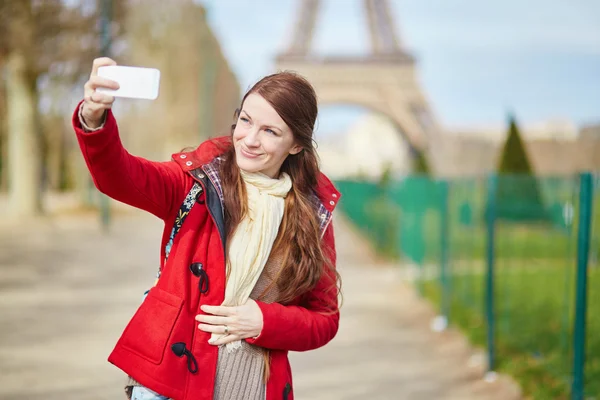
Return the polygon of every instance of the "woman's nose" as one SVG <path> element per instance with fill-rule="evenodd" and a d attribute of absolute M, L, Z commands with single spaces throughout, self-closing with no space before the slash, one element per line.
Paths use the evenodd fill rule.
<path fill-rule="evenodd" d="M 244 142 L 247 147 L 258 147 L 259 145 L 258 130 L 253 129 L 249 131 L 244 140 Z"/>

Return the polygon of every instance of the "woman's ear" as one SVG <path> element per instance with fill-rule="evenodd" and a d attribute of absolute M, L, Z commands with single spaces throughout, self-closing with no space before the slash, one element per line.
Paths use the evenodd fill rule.
<path fill-rule="evenodd" d="M 233 120 L 233 125 L 232 123 L 231 128 L 230 132 L 232 136 L 236 127 L 237 121 L 241 112 L 240 108 L 238 108 L 234 111 Z"/>
<path fill-rule="evenodd" d="M 301 152 L 304 149 L 299 145 L 295 145 L 290 149 L 289 154 L 291 155 L 295 155 Z"/>

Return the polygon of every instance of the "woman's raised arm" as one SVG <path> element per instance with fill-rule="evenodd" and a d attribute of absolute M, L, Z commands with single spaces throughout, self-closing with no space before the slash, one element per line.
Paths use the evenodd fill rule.
<path fill-rule="evenodd" d="M 77 106 L 72 121 L 83 156 L 97 188 L 103 193 L 114 199 L 147 211 L 164 220 L 173 214 L 185 196 L 187 176 L 175 162 L 154 162 L 129 154 L 123 146 L 119 136 L 118 126 L 111 110 L 115 97 L 96 91 L 97 87 L 118 88 L 118 83 L 97 76 L 97 71 L 100 66 L 117 64 L 112 60 L 107 58 L 95 59 L 90 79 L 84 86 L 84 100 Z"/>

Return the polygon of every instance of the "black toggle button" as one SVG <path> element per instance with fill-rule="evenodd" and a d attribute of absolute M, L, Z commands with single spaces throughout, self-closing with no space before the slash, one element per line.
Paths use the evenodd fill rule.
<path fill-rule="evenodd" d="M 283 398 L 284 400 L 288 400 L 289 395 L 292 389 L 292 387 L 290 383 L 289 382 L 285 385 L 283 393 Z"/>
<path fill-rule="evenodd" d="M 185 343 L 181 342 L 180 342 L 173 344 L 171 347 L 172 351 L 179 357 L 181 357 L 185 354 L 186 348 L 186 347 Z"/>
<path fill-rule="evenodd" d="M 171 348 L 174 354 L 180 357 L 187 356 L 187 367 L 190 373 L 196 374 L 198 370 L 198 365 L 196 360 L 192 353 L 187 349 L 185 343 L 181 342 L 177 342 L 172 345 Z"/>
<path fill-rule="evenodd" d="M 197 277 L 199 277 L 199 289 L 200 293 L 204 294 L 208 291 L 209 287 L 209 283 L 208 276 L 206 272 L 203 268 L 203 263 L 192 263 L 189 268 L 192 273 Z"/>
<path fill-rule="evenodd" d="M 193 263 L 189 266 L 190 270 L 196 277 L 200 277 L 201 273 L 202 270 L 203 272 L 203 265 L 204 264 L 196 262 L 198 263 Z"/>

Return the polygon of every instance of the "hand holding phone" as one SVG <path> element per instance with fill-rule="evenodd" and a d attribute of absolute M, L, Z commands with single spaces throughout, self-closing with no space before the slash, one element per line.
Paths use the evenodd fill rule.
<path fill-rule="evenodd" d="M 89 128 L 97 128 L 103 123 L 105 114 L 107 110 L 111 109 L 115 99 L 113 96 L 96 91 L 100 88 L 106 88 L 114 90 L 120 89 L 117 82 L 104 78 L 98 76 L 98 68 L 105 66 L 115 66 L 117 62 L 107 57 L 102 57 L 94 60 L 89 80 L 84 84 L 84 100 L 81 111 L 81 115 L 84 121 Z"/>
<path fill-rule="evenodd" d="M 89 128 L 98 128 L 103 122 L 106 111 L 111 109 L 116 96 L 146 99 L 157 99 L 160 73 L 157 69 L 146 68 L 117 66 L 115 61 L 105 56 L 94 60 L 90 77 L 84 86 L 84 101 L 82 111 L 82 116 Z"/>

